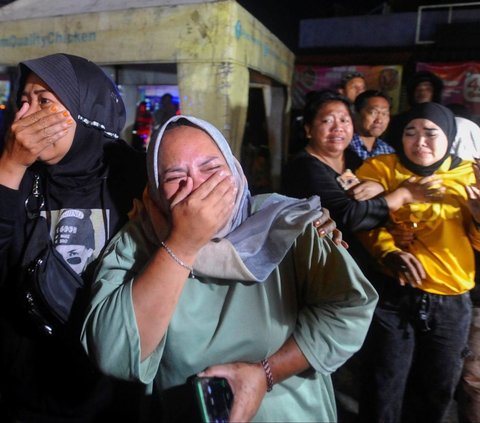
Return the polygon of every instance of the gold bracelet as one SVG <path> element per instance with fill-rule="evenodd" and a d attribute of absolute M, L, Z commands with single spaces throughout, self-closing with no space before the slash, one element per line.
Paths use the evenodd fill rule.
<path fill-rule="evenodd" d="M 162 241 L 161 246 L 166 250 L 169 255 L 176 263 L 185 268 L 189 270 L 190 274 L 189 275 L 190 278 L 195 278 L 195 276 L 193 272 L 193 267 L 183 262 L 180 258 L 176 256 L 172 250 L 168 247 L 166 243 Z"/>

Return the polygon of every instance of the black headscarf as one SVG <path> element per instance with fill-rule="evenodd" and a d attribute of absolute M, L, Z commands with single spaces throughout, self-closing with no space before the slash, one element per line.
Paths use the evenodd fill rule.
<path fill-rule="evenodd" d="M 401 163 L 408 169 L 420 176 L 427 176 L 433 174 L 443 163 L 447 158 L 451 156 L 450 151 L 457 132 L 455 117 L 451 110 L 435 102 L 421 103 L 416 105 L 409 111 L 405 117 L 405 125 L 403 131 L 413 119 L 428 119 L 440 127 L 447 137 L 448 145 L 445 155 L 438 161 L 428 166 L 421 166 L 410 161 L 405 154 L 402 142 L 397 150 Z M 457 167 L 461 160 L 457 157 L 453 155 L 452 160 L 451 168 Z"/>
<path fill-rule="evenodd" d="M 18 96 L 20 97 L 27 77 L 32 72 L 42 79 L 65 106 L 77 124 L 74 140 L 70 149 L 65 156 L 58 164 L 51 166 L 46 166 L 46 172 L 53 189 L 77 188 L 81 186 L 84 190 L 99 183 L 99 178 L 104 170 L 104 148 L 106 144 L 118 138 L 125 124 L 126 113 L 124 104 L 114 83 L 99 66 L 89 60 L 76 56 L 64 54 L 54 54 L 43 57 L 26 61 L 19 63 L 19 87 Z"/>

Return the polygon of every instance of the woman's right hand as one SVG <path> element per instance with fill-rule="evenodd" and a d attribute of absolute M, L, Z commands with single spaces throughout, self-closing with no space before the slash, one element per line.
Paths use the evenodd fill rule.
<path fill-rule="evenodd" d="M 233 176 L 223 172 L 216 172 L 194 190 L 192 178 L 188 177 L 185 183 L 171 200 L 170 204 L 172 215 L 172 229 L 169 239 L 182 246 L 186 254 L 196 254 L 200 248 L 213 238 L 218 231 L 226 224 L 231 217 L 235 203 L 237 190 Z"/>
<path fill-rule="evenodd" d="M 384 187 L 379 183 L 374 181 L 368 180 L 361 180 L 359 183 L 348 190 L 348 194 L 357 201 L 365 201 L 373 198 L 381 194 L 385 191 Z"/>
<path fill-rule="evenodd" d="M 383 260 L 383 264 L 397 275 L 399 282 L 401 286 L 410 285 L 413 287 L 417 288 L 422 285 L 422 280 L 426 278 L 426 274 L 422 264 L 420 262 L 413 254 L 403 251 L 397 251 L 387 254 Z"/>
<path fill-rule="evenodd" d="M 231 410 L 230 421 L 235 422 L 249 422 L 256 414 L 266 393 L 266 381 L 265 372 L 260 363 L 254 363 L 237 362 L 212 366 L 197 375 L 201 377 L 222 377 L 227 379 L 234 395 L 233 405 Z"/>
<path fill-rule="evenodd" d="M 19 110 L 16 114 L 13 122 L 7 133 L 5 140 L 5 146 L 0 158 L 0 183 L 13 188 L 17 188 L 27 168 L 35 162 L 42 151 L 50 146 L 66 135 L 68 128 L 73 122 L 69 113 L 64 110 L 58 110 L 56 106 L 42 109 L 37 112 L 30 114 L 28 112 L 30 107 L 28 103 L 24 102 Z M 10 183 L 8 178 L 12 178 Z"/>

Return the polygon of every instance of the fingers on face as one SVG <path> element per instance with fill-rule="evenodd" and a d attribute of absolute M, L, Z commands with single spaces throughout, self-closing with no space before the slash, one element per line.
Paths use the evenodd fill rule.
<path fill-rule="evenodd" d="M 42 134 L 44 138 L 52 138 L 57 139 L 63 136 L 74 123 L 68 112 L 65 111 L 57 113 L 41 118 L 37 123 Z"/>
<path fill-rule="evenodd" d="M 219 172 L 216 172 L 198 186 L 194 191 L 192 195 L 200 199 L 204 199 L 210 195 L 215 189 L 227 176 L 223 171 Z"/>
<path fill-rule="evenodd" d="M 171 208 L 175 206 L 182 201 L 189 195 L 191 194 L 193 187 L 193 180 L 189 175 L 185 181 L 184 183 L 180 185 L 178 190 L 170 199 L 169 197 L 170 206 Z"/>
<path fill-rule="evenodd" d="M 63 128 L 65 130 L 69 128 L 74 122 L 69 112 L 65 110 L 58 111 L 56 107 L 53 107 L 49 109 L 44 109 L 21 118 L 18 122 L 22 128 L 27 128 L 32 130 L 32 132 L 43 132 L 48 128 L 53 128 L 49 130 L 49 135 L 59 131 Z"/>
<path fill-rule="evenodd" d="M 195 192 L 199 198 L 204 199 L 212 198 L 217 200 L 215 201 L 220 201 L 220 199 L 230 200 L 234 201 L 237 191 L 233 176 L 227 174 L 223 172 L 217 172 L 204 182 Z"/>
<path fill-rule="evenodd" d="M 214 175 L 204 182 L 191 194 L 190 199 L 198 203 L 198 206 L 203 214 L 203 212 L 216 216 L 219 222 L 223 222 L 230 217 L 234 207 L 237 191 L 236 186 L 234 182 L 234 178 L 230 175 L 224 173 Z"/>

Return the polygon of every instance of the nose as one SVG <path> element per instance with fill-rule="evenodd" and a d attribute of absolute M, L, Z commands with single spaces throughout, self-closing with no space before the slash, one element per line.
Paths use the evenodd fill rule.
<path fill-rule="evenodd" d="M 338 123 L 335 123 L 332 127 L 332 132 L 341 132 L 342 129 Z"/>
<path fill-rule="evenodd" d="M 426 137 L 423 135 L 419 135 L 415 140 L 415 146 L 419 147 L 425 145 L 426 143 Z"/>
<path fill-rule="evenodd" d="M 32 102 L 33 103 L 29 103 L 29 106 L 27 111 L 24 116 L 28 116 L 33 114 L 34 113 L 38 112 L 40 110 L 40 106 L 38 104 L 36 105 Z"/>
<path fill-rule="evenodd" d="M 332 131 L 337 131 L 342 130 L 344 129 L 342 123 L 337 119 L 335 119 L 332 126 Z"/>
<path fill-rule="evenodd" d="M 188 175 L 192 180 L 193 184 L 192 187 L 192 191 L 195 191 L 206 179 L 201 173 L 196 170 L 191 170 Z"/>

